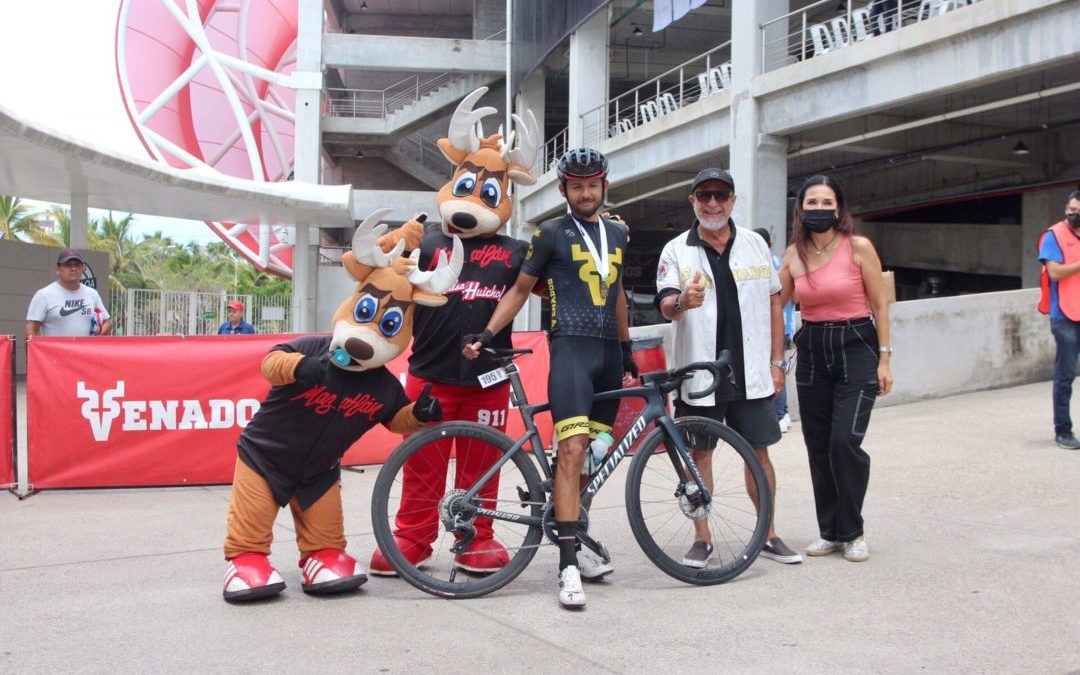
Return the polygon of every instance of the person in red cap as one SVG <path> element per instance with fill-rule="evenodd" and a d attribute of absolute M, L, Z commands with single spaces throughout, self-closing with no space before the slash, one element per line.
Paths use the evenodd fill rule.
<path fill-rule="evenodd" d="M 25 334 L 27 338 L 39 336 L 69 336 L 108 335 L 113 330 L 112 321 L 97 291 L 81 282 L 86 267 L 80 253 L 76 249 L 68 248 L 59 252 L 55 270 L 57 280 L 36 292 L 30 302 L 26 319 Z"/>
<path fill-rule="evenodd" d="M 245 307 L 243 303 L 238 300 L 232 300 L 227 305 L 227 312 L 228 320 L 221 325 L 218 330 L 218 335 L 253 334 L 256 332 L 251 324 L 244 321 L 244 315 Z"/>

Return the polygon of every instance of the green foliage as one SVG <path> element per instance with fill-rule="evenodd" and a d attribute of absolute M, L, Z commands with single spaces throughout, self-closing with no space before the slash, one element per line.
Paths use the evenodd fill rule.
<path fill-rule="evenodd" d="M 33 210 L 18 197 L 0 195 L 0 239 L 11 241 L 28 241 L 38 244 L 56 246 L 63 246 L 61 239 L 45 231 L 37 221 L 41 217 L 46 215 Z"/>
<path fill-rule="evenodd" d="M 141 237 L 133 234 L 134 216 L 130 213 L 118 220 L 111 211 L 107 216 L 91 221 L 88 229 L 89 249 L 108 253 L 110 257 L 110 292 L 130 289 L 181 290 L 250 295 L 291 295 L 291 281 L 259 271 L 244 260 L 223 242 L 212 242 L 204 246 L 194 243 L 181 245 L 159 231 L 149 236 Z M 70 240 L 70 213 L 63 207 L 55 207 L 48 212 L 58 223 L 65 242 Z"/>

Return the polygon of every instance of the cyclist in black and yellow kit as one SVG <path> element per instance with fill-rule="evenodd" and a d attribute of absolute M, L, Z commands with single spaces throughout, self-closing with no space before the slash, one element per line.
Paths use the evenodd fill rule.
<path fill-rule="evenodd" d="M 580 500 L 580 474 L 590 437 L 612 428 L 619 401 L 592 402 L 593 393 L 617 389 L 637 374 L 630 348 L 625 297 L 622 286 L 622 265 L 629 236 L 625 227 L 599 216 L 608 184 L 606 159 L 596 150 L 582 148 L 568 151 L 560 160 L 557 169 L 561 194 L 567 199 L 569 214 L 544 222 L 537 228 L 514 286 L 503 296 L 485 330 L 478 335 L 466 336 L 465 357 L 474 359 L 485 345 L 514 318 L 540 279 L 546 285 L 551 305 L 548 393 L 559 449 L 554 484 L 554 510 L 560 550 L 559 600 L 566 607 L 582 607 L 586 602 L 580 579 L 599 579 L 612 571 L 611 566 L 584 556 L 579 566 L 576 545 Z"/>

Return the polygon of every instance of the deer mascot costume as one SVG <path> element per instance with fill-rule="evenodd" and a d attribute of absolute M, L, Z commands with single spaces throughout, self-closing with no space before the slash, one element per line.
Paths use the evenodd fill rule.
<path fill-rule="evenodd" d="M 525 186 L 536 182 L 529 170 L 537 153 L 539 134 L 534 116 L 527 110 L 522 118 L 514 114 L 515 128 L 504 142 L 501 132 L 484 138 L 479 120 L 497 111 L 489 107 L 472 109 L 488 89 L 484 86 L 465 97 L 451 119 L 448 136 L 437 143 L 454 168 L 452 179 L 437 194 L 438 226 L 408 225 L 379 240 L 384 249 L 405 239 L 410 249 L 419 246 L 421 269 L 430 269 L 440 252 L 449 248 L 453 237 L 461 237 L 465 259 L 457 282 L 445 292 L 447 304 L 417 308 L 406 392 L 411 398 L 427 388 L 441 402 L 444 419 L 478 422 L 504 431 L 509 400 L 509 384 L 482 389 L 477 376 L 492 368 L 489 362 L 464 360 L 460 355 L 465 336 L 482 332 L 502 295 L 515 281 L 526 250 L 525 242 L 497 233 L 511 217 L 510 182 Z M 446 486 L 452 441 L 430 446 L 422 453 L 414 456 L 406 467 L 402 499 L 395 522 L 395 542 L 404 556 L 416 565 L 430 557 L 439 529 L 437 506 Z M 491 519 L 478 518 L 475 537 L 455 559 L 456 566 L 472 573 L 494 573 L 508 562 L 507 551 L 494 535 Z M 459 487 L 470 487 L 494 461 L 498 450 L 457 449 L 454 483 Z M 395 574 L 380 551 L 375 552 L 369 565 L 373 575 Z M 489 341 L 492 347 L 511 347 L 510 326 Z M 497 476 L 481 489 L 480 499 L 493 500 L 498 489 Z"/>
<path fill-rule="evenodd" d="M 370 215 L 357 229 L 350 251 L 341 258 L 346 272 L 357 282 L 354 292 L 339 307 L 332 318 L 331 335 L 303 337 L 275 346 L 262 361 L 261 371 L 273 386 L 261 407 L 238 439 L 238 454 L 228 512 L 225 552 L 227 563 L 223 594 L 227 601 L 246 601 L 271 596 L 283 590 L 286 583 L 269 562 L 273 523 L 280 508 L 288 504 L 294 520 L 302 573 L 302 589 L 308 593 L 333 593 L 356 589 L 367 580 L 361 565 L 345 551 L 340 479 L 340 459 L 351 445 L 375 424 L 382 424 L 394 432 L 406 434 L 441 417 L 439 401 L 426 390 L 418 392 L 415 404 L 410 404 L 400 383 L 383 365 L 404 351 L 411 339 L 416 309 L 446 305 L 445 291 L 453 287 L 462 264 L 461 241 L 448 239 L 449 259 L 443 251 L 429 271 L 416 266 L 416 257 L 401 257 L 404 241 L 386 253 L 375 244 L 387 226 L 375 226 L 389 208 Z"/>

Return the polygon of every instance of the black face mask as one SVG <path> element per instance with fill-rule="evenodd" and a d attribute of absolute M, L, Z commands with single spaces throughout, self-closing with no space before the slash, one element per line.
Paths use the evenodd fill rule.
<path fill-rule="evenodd" d="M 823 233 L 834 227 L 837 222 L 837 216 L 835 210 L 825 209 L 804 210 L 804 225 L 812 232 L 819 233 Z"/>
<path fill-rule="evenodd" d="M 1066 219 L 1070 227 L 1075 229 L 1080 227 L 1080 213 L 1067 214 Z"/>

